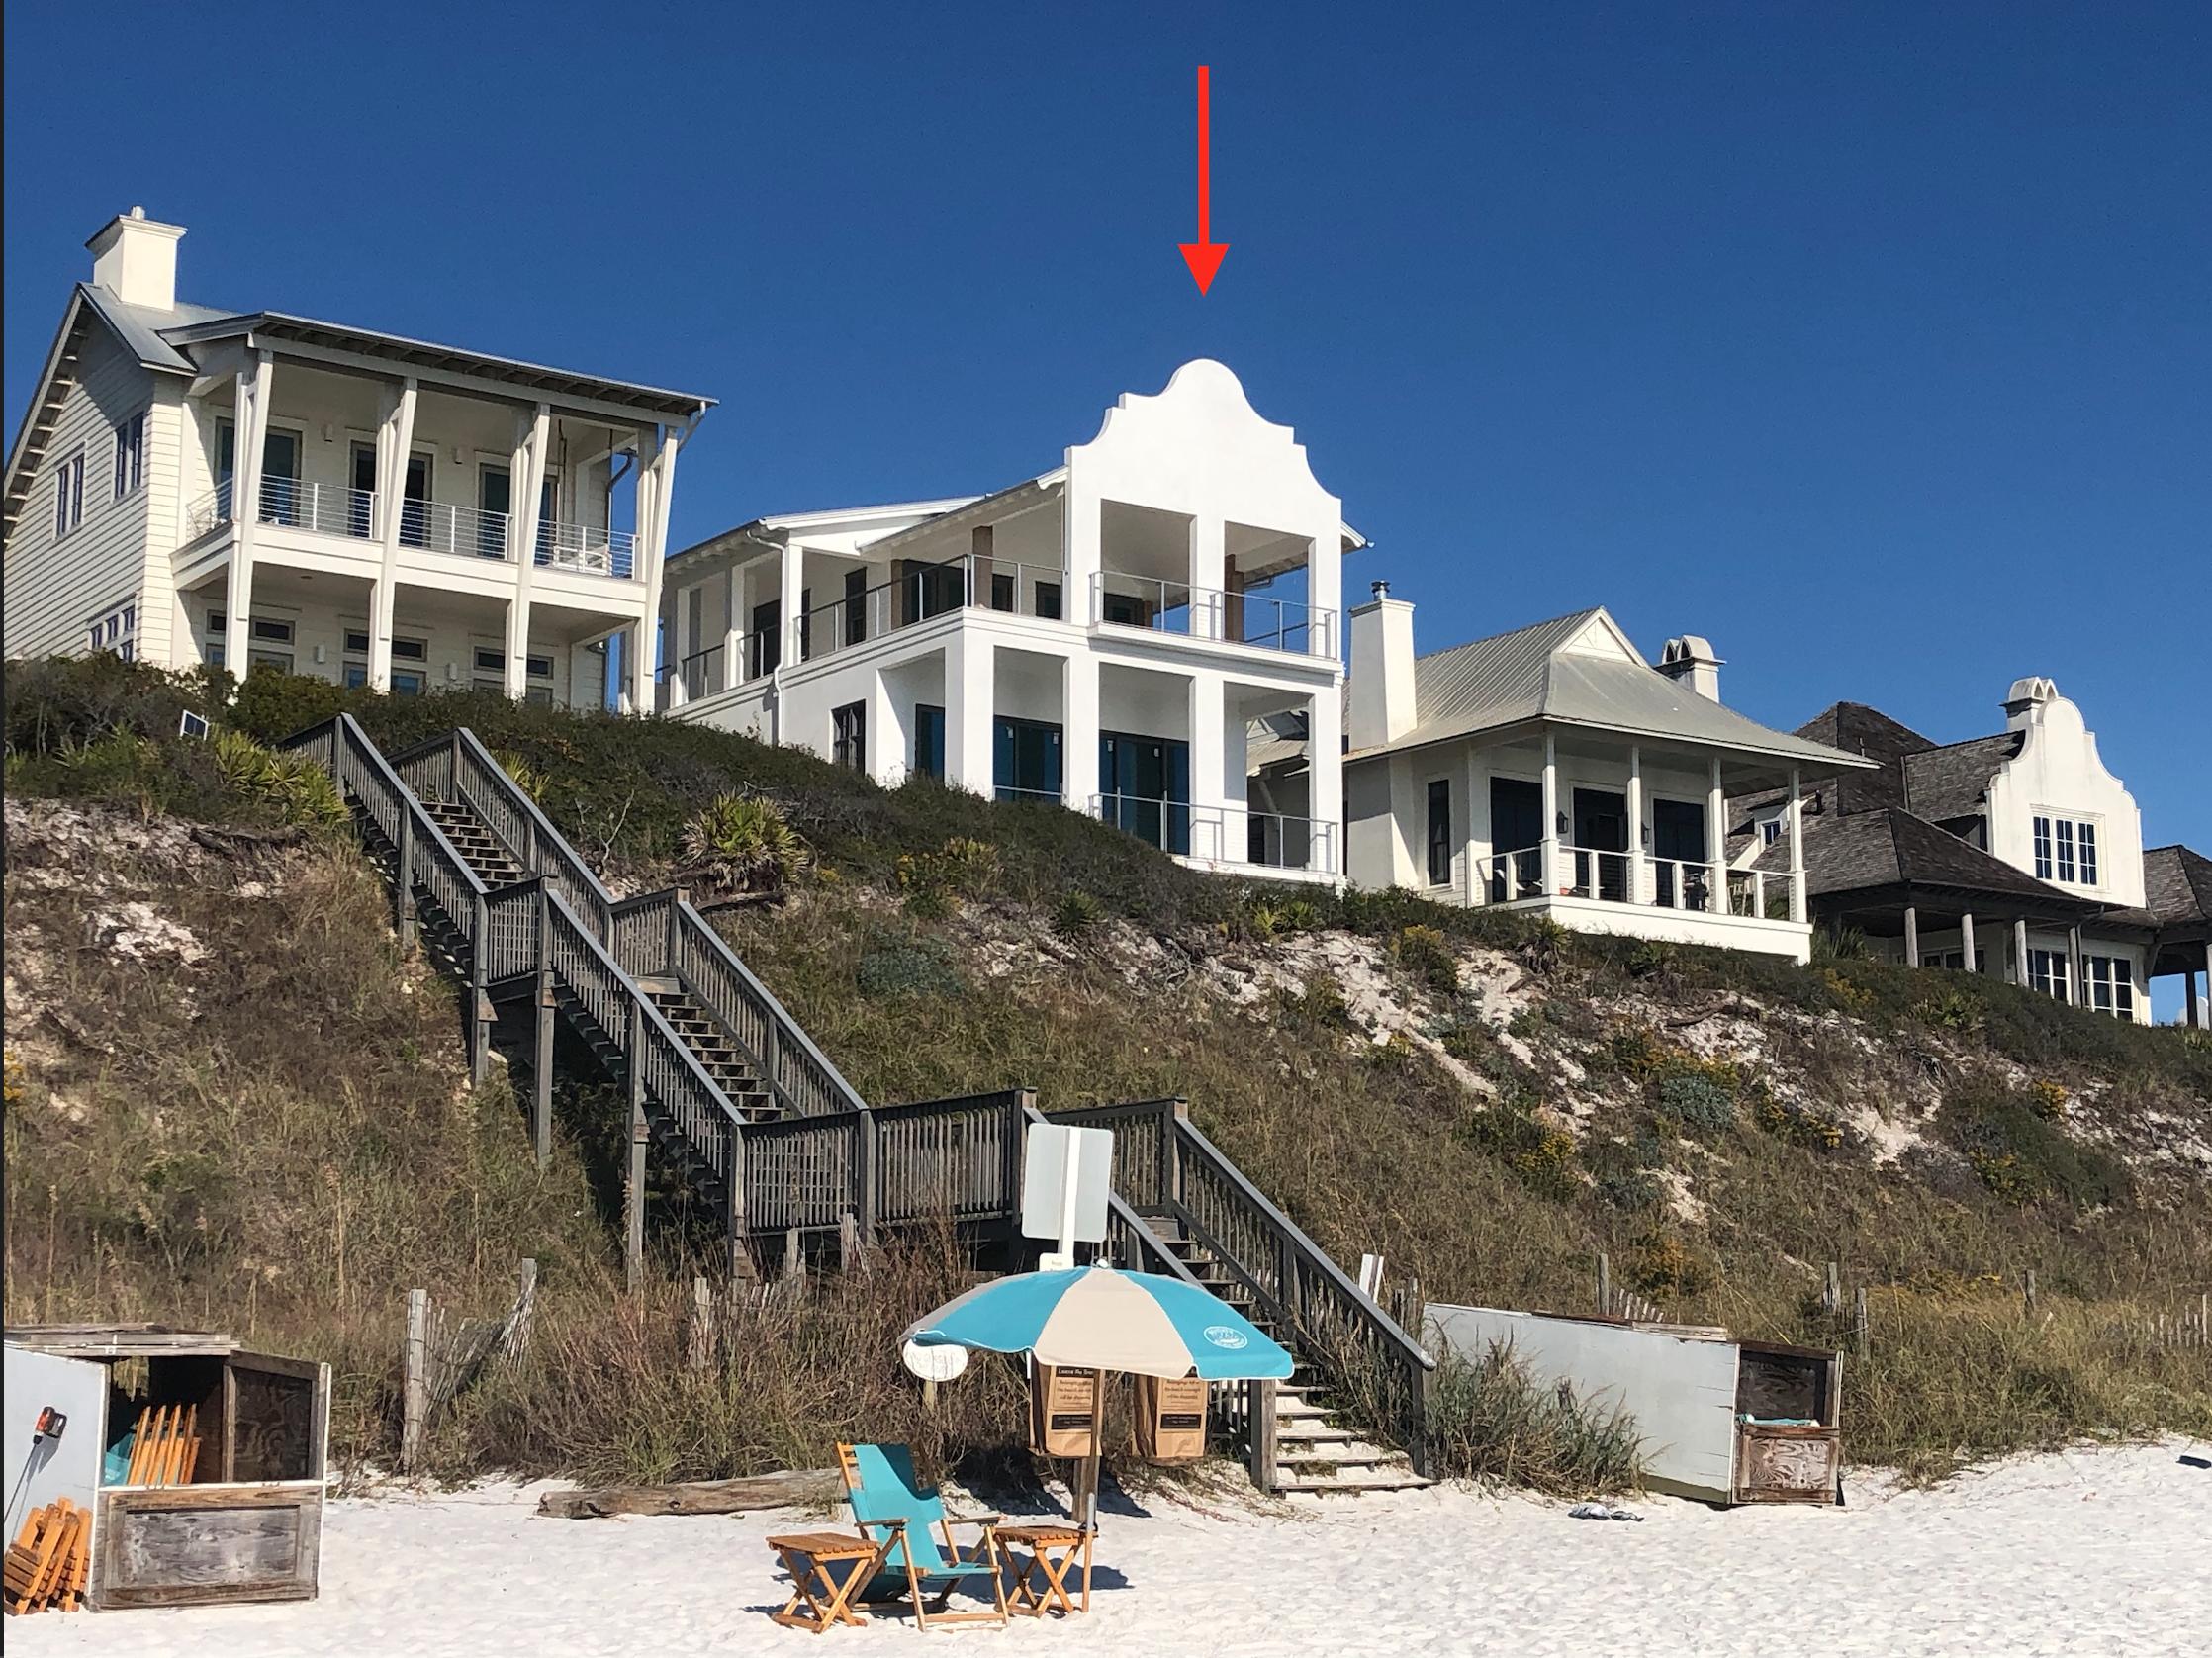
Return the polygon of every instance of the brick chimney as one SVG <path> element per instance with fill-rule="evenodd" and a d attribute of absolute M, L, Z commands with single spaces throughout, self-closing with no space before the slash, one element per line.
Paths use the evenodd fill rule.
<path fill-rule="evenodd" d="M 129 305 L 166 311 L 175 307 L 177 242 L 186 232 L 183 227 L 148 220 L 142 207 L 136 206 L 108 222 L 86 244 L 95 257 L 91 282 Z"/>
<path fill-rule="evenodd" d="M 1350 611 L 1350 689 L 1347 737 L 1352 749 L 1364 749 L 1394 740 L 1416 724 L 1413 624 L 1413 603 L 1390 598 L 1387 581 L 1375 581 L 1370 601 Z"/>

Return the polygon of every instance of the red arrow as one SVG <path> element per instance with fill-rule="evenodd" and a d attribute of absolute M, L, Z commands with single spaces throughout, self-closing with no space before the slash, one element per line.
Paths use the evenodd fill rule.
<path fill-rule="evenodd" d="M 1212 242 L 1210 231 L 1210 73 L 1208 65 L 1200 65 L 1197 70 L 1197 195 L 1198 238 L 1196 242 L 1177 244 L 1202 294 L 1207 293 L 1228 249 L 1228 244 Z"/>

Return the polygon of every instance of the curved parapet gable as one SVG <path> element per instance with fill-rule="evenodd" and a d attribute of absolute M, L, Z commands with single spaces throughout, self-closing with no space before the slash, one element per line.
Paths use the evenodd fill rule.
<path fill-rule="evenodd" d="M 2101 760 L 2096 737 L 2076 703 L 2061 694 L 2050 680 L 2039 677 L 2017 681 L 2005 705 L 2013 728 L 2024 735 L 2018 752 L 1998 767 L 1987 785 L 1989 849 L 2018 868 L 2034 874 L 2033 818 L 2043 815 L 2094 824 L 2099 850 L 2098 881 L 2091 891 L 2118 905 L 2140 906 L 2145 902 L 2140 812 L 2132 793 Z"/>

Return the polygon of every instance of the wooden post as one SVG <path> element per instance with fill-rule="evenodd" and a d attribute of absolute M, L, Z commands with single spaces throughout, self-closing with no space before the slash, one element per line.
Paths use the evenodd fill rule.
<path fill-rule="evenodd" d="M 783 1263 L 785 1279 L 791 1282 L 788 1287 L 794 1287 L 803 1279 L 804 1265 L 800 1232 L 796 1225 L 786 1229 L 784 1246 Z"/>
<path fill-rule="evenodd" d="M 1831 1260 L 1826 1263 L 1826 1271 L 1822 1297 L 1822 1310 L 1831 1317 L 1841 1312 L 1842 1303 L 1839 1265 L 1837 1261 Z"/>
<path fill-rule="evenodd" d="M 1597 1312 L 1600 1317 L 1610 1317 L 1613 1310 L 1610 1257 L 1602 1251 L 1598 1256 L 1597 1271 Z"/>
<path fill-rule="evenodd" d="M 1250 1474 L 1255 1489 L 1263 1493 L 1272 1493 L 1275 1489 L 1277 1409 L 1277 1382 L 1270 1380 L 1254 1380 L 1247 1384 L 1248 1428 L 1250 1444 Z"/>
<path fill-rule="evenodd" d="M 712 1297 L 708 1281 L 702 1276 L 694 1276 L 691 1282 L 691 1313 L 688 1338 L 688 1363 L 692 1372 L 703 1372 L 711 1367 L 715 1342 L 712 1322 Z"/>
<path fill-rule="evenodd" d="M 1870 1348 L 1870 1335 L 1867 1293 L 1863 1285 L 1857 1288 L 1855 1296 L 1855 1328 L 1857 1355 L 1862 1359 L 1868 1356 Z"/>
<path fill-rule="evenodd" d="M 877 1213 L 880 1207 L 877 1131 L 875 1114 L 864 1106 L 860 1112 L 856 1131 L 858 1138 L 856 1165 L 856 1216 L 860 1242 L 864 1244 L 872 1244 L 876 1238 Z"/>
<path fill-rule="evenodd" d="M 487 986 L 491 942 L 487 900 L 479 893 L 472 903 L 469 990 L 468 996 L 470 1080 L 472 1086 L 482 1086 L 488 1070 L 490 1027 Z"/>
<path fill-rule="evenodd" d="M 634 1294 L 642 1285 L 644 1234 L 644 1191 L 646 1155 L 649 1132 L 646 1116 L 643 1055 L 645 1043 L 645 1023 L 642 1003 L 632 1002 L 630 1009 L 626 1061 L 629 1129 L 629 1141 L 624 1200 L 625 1238 L 625 1272 L 627 1287 Z"/>
<path fill-rule="evenodd" d="M 527 1350 L 533 1332 L 538 1265 L 536 1258 L 524 1257 L 518 1262 L 516 1312 L 505 1345 L 507 1352 L 512 1356 Z"/>
<path fill-rule="evenodd" d="M 2036 1274 L 2033 1269 L 2027 1269 L 2024 1276 L 2024 1309 L 2031 1314 L 2034 1310 L 2037 1294 L 2037 1283 Z"/>
<path fill-rule="evenodd" d="M 394 899 L 395 907 L 395 926 L 403 951 L 412 952 L 416 943 L 416 912 L 413 893 L 412 867 L 414 853 L 413 814 L 403 801 L 399 816 L 399 828 L 396 853 Z"/>
<path fill-rule="evenodd" d="M 730 1281 L 751 1280 L 757 1275 L 750 1250 L 747 1200 L 748 1175 L 743 1135 L 733 1126 L 728 1131 L 724 1175 L 723 1208 L 727 1252 L 727 1274 Z"/>
<path fill-rule="evenodd" d="M 1920 965 L 1916 906 L 1907 903 L 1903 910 L 1903 934 L 1906 966 L 1917 968 Z"/>
<path fill-rule="evenodd" d="M 428 1345 L 429 1300 L 426 1289 L 416 1288 L 409 1291 L 404 1358 L 403 1428 L 400 1455 L 401 1470 L 412 1474 L 418 1464 L 428 1410 Z"/>
<path fill-rule="evenodd" d="M 549 1166 L 552 1132 L 552 1085 L 555 1004 L 550 967 L 550 909 L 542 883 L 536 898 L 537 947 L 532 1076 L 532 1108 L 533 1148 L 538 1168 L 542 1171 Z"/>
<path fill-rule="evenodd" d="M 852 1211 L 847 1210 L 840 1216 L 839 1229 L 839 1265 L 841 1271 L 853 1271 L 861 1266 L 861 1255 L 858 1223 Z"/>
<path fill-rule="evenodd" d="M 677 973 L 681 941 L 681 907 L 688 899 L 687 889 L 679 884 L 669 894 L 663 970 L 672 975 Z"/>

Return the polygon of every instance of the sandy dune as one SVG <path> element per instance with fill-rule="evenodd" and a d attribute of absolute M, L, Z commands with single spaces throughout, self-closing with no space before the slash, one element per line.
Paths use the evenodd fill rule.
<path fill-rule="evenodd" d="M 935 1633 L 928 1639 L 1001 1653 L 1203 1653 L 1208 1658 L 1492 1652 L 1533 1658 L 1658 1658 L 1713 1652 L 2058 1656 L 2212 1654 L 2212 1473 L 2179 1461 L 2212 1449 L 2175 1442 L 2021 1459 L 1970 1474 L 1935 1492 L 1894 1491 L 1871 1474 L 1851 1480 L 1849 1510 L 1759 1509 L 1720 1513 L 1666 1499 L 1637 1504 L 1643 1523 L 1571 1520 L 1562 1506 L 1454 1489 L 1359 1500 L 1314 1512 L 1199 1511 L 1154 1501 L 1147 1512 L 1108 1516 L 1101 1545 L 1102 1584 L 1089 1618 Z M 534 1491 L 490 1485 L 458 1494 L 336 1502 L 327 1516 L 321 1601 L 298 1606 L 10 1619 L 9 1651 L 165 1655 L 581 1653 L 740 1654 L 813 1651 L 817 1637 L 772 1625 L 763 1612 L 783 1598 L 764 1536 L 794 1527 L 791 1517 L 557 1521 L 533 1516 Z M 908 1618 L 877 1617 L 866 1630 L 832 1630 L 825 1650 L 911 1648 L 921 1638 Z"/>

